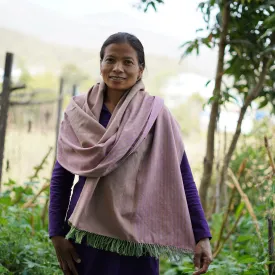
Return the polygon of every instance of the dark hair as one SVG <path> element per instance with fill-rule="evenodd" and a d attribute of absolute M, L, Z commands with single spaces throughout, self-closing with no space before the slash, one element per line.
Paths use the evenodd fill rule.
<path fill-rule="evenodd" d="M 144 69 L 145 67 L 145 58 L 143 45 L 137 37 L 131 34 L 124 32 L 118 32 L 108 37 L 106 41 L 103 44 L 100 51 L 100 61 L 102 61 L 104 57 L 106 47 L 110 45 L 111 44 L 118 44 L 127 43 L 136 51 L 138 58 L 139 65 Z"/>

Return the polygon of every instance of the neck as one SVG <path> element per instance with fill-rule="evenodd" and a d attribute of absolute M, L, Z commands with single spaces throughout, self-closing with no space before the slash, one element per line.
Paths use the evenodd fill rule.
<path fill-rule="evenodd" d="M 126 91 L 120 91 L 107 88 L 105 94 L 104 103 L 106 103 L 113 107 L 115 107 L 118 103 L 120 99 Z"/>

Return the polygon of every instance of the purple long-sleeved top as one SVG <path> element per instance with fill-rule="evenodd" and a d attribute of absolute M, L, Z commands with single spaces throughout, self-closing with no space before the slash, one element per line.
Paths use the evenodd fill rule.
<path fill-rule="evenodd" d="M 75 175 L 64 168 L 56 161 L 51 180 L 50 191 L 49 222 L 49 236 L 65 236 L 69 229 L 67 222 L 75 207 L 86 180 L 85 177 L 79 176 L 79 181 L 75 184 L 70 201 L 71 190 Z M 79 275 L 86 274 L 98 274 L 93 272 L 99 272 L 99 268 L 106 268 L 106 264 L 100 267 L 96 266 L 101 262 L 106 262 L 106 256 L 110 264 L 109 269 L 100 269 L 101 275 L 113 275 L 134 274 L 133 270 L 129 273 L 130 268 L 136 265 L 135 272 L 142 272 L 138 274 L 158 275 L 158 261 L 153 258 L 145 256 L 140 258 L 121 256 L 112 252 L 102 251 L 80 244 L 73 244 L 83 261 L 78 266 Z M 196 242 L 204 238 L 211 238 L 210 231 L 201 204 L 186 153 L 184 153 L 180 167 L 189 210 L 194 234 Z M 103 105 L 99 121 L 105 128 L 109 121 L 111 114 L 104 103 Z M 117 274 L 113 271 L 117 268 Z M 97 260 L 92 261 L 92 258 Z"/>

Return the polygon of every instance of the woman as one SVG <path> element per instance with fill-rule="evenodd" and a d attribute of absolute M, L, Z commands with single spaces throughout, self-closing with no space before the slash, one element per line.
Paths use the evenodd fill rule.
<path fill-rule="evenodd" d="M 64 119 L 61 124 L 58 145 L 57 159 L 52 175 L 50 192 L 49 233 L 56 251 L 57 257 L 64 274 L 95 275 L 159 275 L 159 256 L 165 255 L 172 259 L 180 260 L 185 253 L 194 253 L 195 275 L 206 273 L 211 260 L 210 235 L 181 138 L 179 126 L 160 98 L 151 96 L 145 90 L 141 80 L 145 65 L 144 51 L 141 42 L 133 35 L 126 33 L 116 33 L 105 41 L 100 52 L 100 69 L 103 81 L 94 86 L 87 94 L 74 97 L 65 112 Z M 79 181 L 74 187 L 71 199 L 70 195 L 75 175 L 79 175 Z"/>

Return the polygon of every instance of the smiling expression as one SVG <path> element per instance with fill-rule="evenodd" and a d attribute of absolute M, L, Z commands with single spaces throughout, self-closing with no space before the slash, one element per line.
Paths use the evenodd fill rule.
<path fill-rule="evenodd" d="M 143 68 L 139 65 L 138 60 L 137 54 L 134 48 L 132 48 L 127 42 L 122 44 L 111 44 L 107 46 L 105 50 L 103 59 L 101 61 L 101 65 L 100 67 L 102 76 L 105 83 L 109 89 L 121 91 L 125 91 L 132 87 L 142 76 Z"/>

